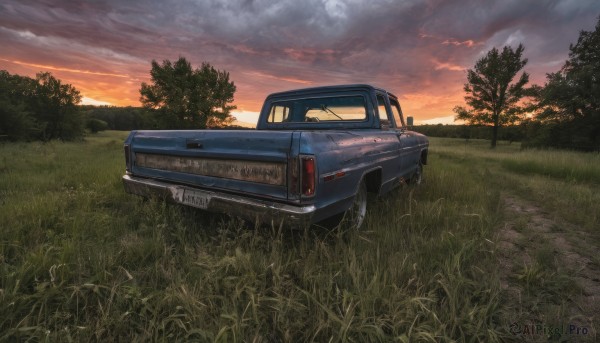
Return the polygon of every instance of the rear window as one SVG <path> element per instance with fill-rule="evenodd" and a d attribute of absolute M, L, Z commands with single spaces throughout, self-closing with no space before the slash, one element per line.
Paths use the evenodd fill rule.
<path fill-rule="evenodd" d="M 281 123 L 290 122 L 294 123 L 303 122 L 328 122 L 351 121 L 365 121 L 367 118 L 366 102 L 364 96 L 345 96 L 310 98 L 281 101 L 272 103 L 267 121 L 270 123 Z"/>

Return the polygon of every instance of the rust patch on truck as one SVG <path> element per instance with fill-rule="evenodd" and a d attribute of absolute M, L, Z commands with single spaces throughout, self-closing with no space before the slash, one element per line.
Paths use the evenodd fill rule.
<path fill-rule="evenodd" d="M 136 153 L 135 164 L 140 167 L 208 176 L 253 182 L 274 185 L 284 186 L 286 178 L 286 164 L 273 162 L 259 162 L 239 160 L 226 160 L 194 157 L 172 156 L 156 154 Z"/>

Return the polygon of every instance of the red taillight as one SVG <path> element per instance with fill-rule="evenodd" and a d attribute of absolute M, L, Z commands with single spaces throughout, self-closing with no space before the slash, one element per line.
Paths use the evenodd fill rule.
<path fill-rule="evenodd" d="M 301 193 L 304 196 L 313 196 L 315 193 L 315 159 L 311 157 L 301 157 L 301 171 L 302 169 L 301 178 L 302 182 Z"/>

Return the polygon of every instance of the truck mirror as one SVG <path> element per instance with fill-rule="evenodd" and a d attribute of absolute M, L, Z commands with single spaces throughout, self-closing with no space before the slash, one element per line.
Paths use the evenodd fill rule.
<path fill-rule="evenodd" d="M 407 126 L 413 126 L 413 124 L 414 118 L 412 116 L 408 116 L 407 119 Z"/>

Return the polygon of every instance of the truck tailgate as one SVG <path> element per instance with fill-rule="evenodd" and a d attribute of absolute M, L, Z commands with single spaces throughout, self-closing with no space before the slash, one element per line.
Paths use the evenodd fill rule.
<path fill-rule="evenodd" d="M 197 187 L 245 194 L 264 198 L 287 199 L 287 163 L 293 135 L 293 131 L 217 130 L 189 131 L 138 131 L 134 133 L 130 143 L 133 164 L 131 172 L 136 176 L 147 177 Z"/>

